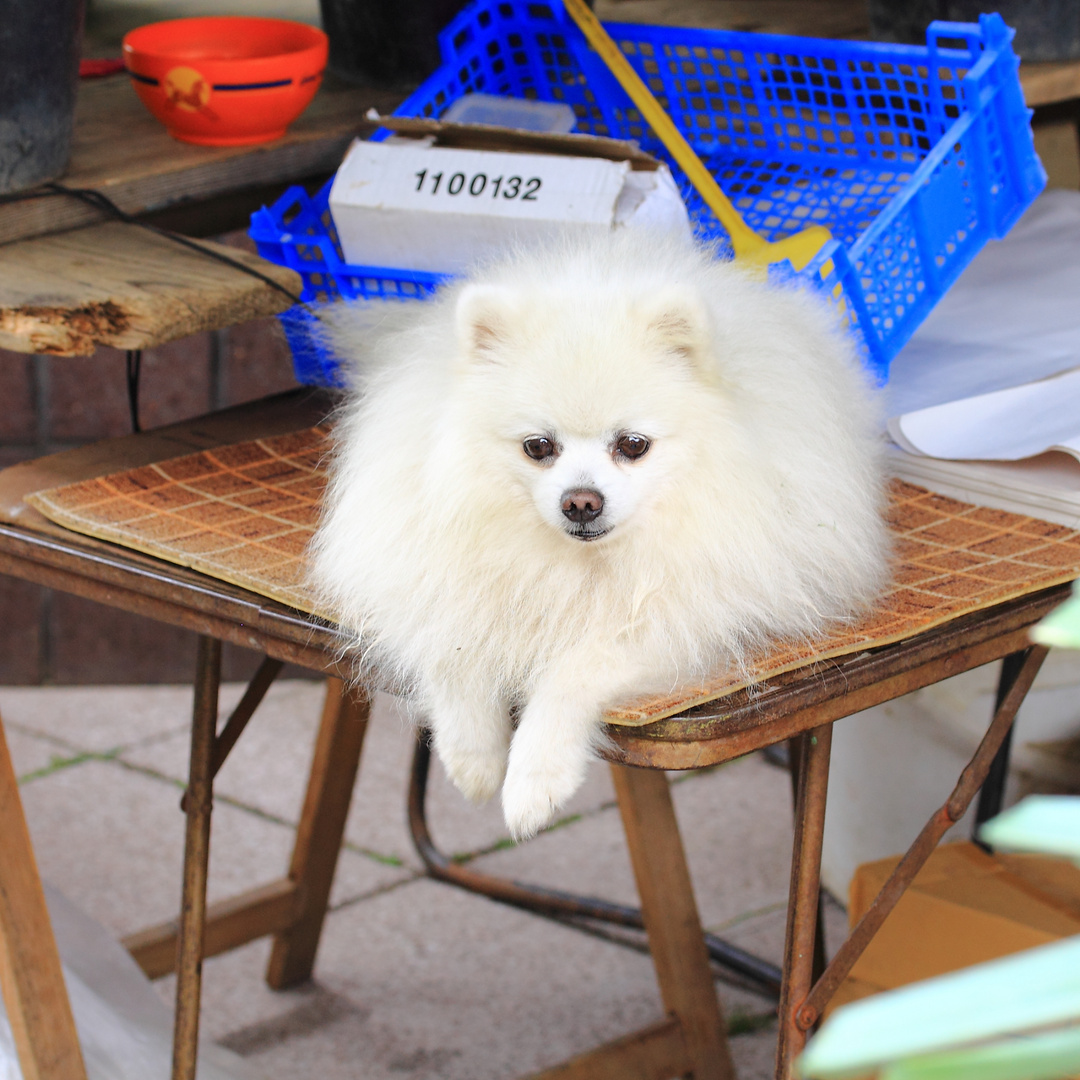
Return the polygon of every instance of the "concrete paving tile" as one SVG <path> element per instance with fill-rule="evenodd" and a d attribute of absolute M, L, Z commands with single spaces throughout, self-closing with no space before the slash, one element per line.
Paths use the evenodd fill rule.
<path fill-rule="evenodd" d="M 53 742 L 35 737 L 5 723 L 4 732 L 16 775 L 19 779 L 56 767 L 66 760 L 71 760 L 74 755 L 72 751 L 65 750 Z"/>
<path fill-rule="evenodd" d="M 793 834 L 789 775 L 768 763 L 757 753 L 715 770 L 688 774 L 673 785 L 673 798 L 703 922 L 709 927 L 772 904 L 787 902 Z"/>
<path fill-rule="evenodd" d="M 218 792 L 280 820 L 297 822 L 325 691 L 321 683 L 295 680 L 274 684 L 215 781 Z M 398 859 L 417 870 L 422 868 L 406 829 L 406 804 L 414 731 L 402 708 L 388 695 L 376 696 L 346 834 L 354 846 Z M 437 761 L 432 766 L 428 800 L 429 818 L 435 837 L 449 852 L 470 851 L 496 843 L 507 835 L 497 799 L 480 809 L 471 805 L 450 785 Z M 187 772 L 188 735 L 180 729 L 174 735 L 132 746 L 121 755 L 124 760 L 180 780 Z M 614 798 L 604 765 L 596 764 L 586 789 L 568 813 Z M 235 699 L 240 691 L 230 687 Z"/>
<path fill-rule="evenodd" d="M 0 687 L 0 712 L 8 725 L 34 735 L 52 738 L 83 751 L 106 752 L 169 733 L 184 730 L 190 723 L 192 707 L 192 688 L 182 686 L 110 686 L 104 687 Z M 223 707 L 239 699 L 243 687 L 227 683 L 222 689 Z"/>
<path fill-rule="evenodd" d="M 413 728 L 402 707 L 391 697 L 380 695 L 376 698 L 347 829 L 347 838 L 357 846 L 394 855 L 417 867 L 421 866 L 406 827 L 406 801 L 415 736 Z M 433 760 L 428 788 L 427 817 L 436 844 L 449 855 L 486 849 L 509 838 L 497 797 L 480 808 L 468 802 L 449 782 L 437 760 Z M 598 761 L 590 766 L 586 781 L 563 812 L 563 816 L 587 812 L 615 799 L 607 766 Z"/>
<path fill-rule="evenodd" d="M 775 1060 L 777 1037 L 775 1021 L 763 1030 L 750 1034 L 738 1036 L 731 1040 L 731 1052 L 738 1080 L 773 1080 L 775 1072 Z"/>
<path fill-rule="evenodd" d="M 782 962 L 786 924 L 786 898 L 755 912 L 748 912 L 726 924 L 712 925 L 708 928 L 729 942 L 778 965 Z M 835 900 L 826 895 L 824 899 L 825 938 L 827 955 L 831 957 L 846 938 L 849 932 L 846 913 Z"/>
<path fill-rule="evenodd" d="M 22 788 L 23 799 L 41 873 L 113 932 L 122 934 L 175 915 L 179 906 L 184 819 L 178 807 L 181 788 L 171 783 L 151 778 L 113 762 L 90 760 L 37 779 Z M 285 874 L 292 846 L 293 830 L 218 801 L 214 808 L 208 894 L 212 902 Z M 402 871 L 347 852 L 339 869 L 331 902 L 367 893 L 400 879 Z"/>
<path fill-rule="evenodd" d="M 402 882 L 413 880 L 418 875 L 415 870 L 407 866 L 385 862 L 362 853 L 358 853 L 346 847 L 341 850 L 329 901 L 330 908 L 334 909 L 381 892 Z M 284 864 L 281 873 L 285 872 Z"/>
<path fill-rule="evenodd" d="M 729 943 L 779 966 L 782 961 L 786 926 L 786 904 L 783 903 L 755 913 L 749 913 L 732 923 L 708 926 L 708 928 Z"/>
<path fill-rule="evenodd" d="M 299 817 L 325 692 L 324 683 L 303 680 L 289 680 L 273 684 L 215 780 L 215 791 L 272 817 L 295 824 Z M 185 779 L 188 769 L 189 738 L 187 731 L 179 731 L 170 737 L 134 746 L 121 754 L 123 760 L 177 779 Z M 227 683 L 228 705 L 221 708 L 221 724 L 243 691 L 243 687 Z"/>
<path fill-rule="evenodd" d="M 276 996 L 253 986 L 265 957 L 255 945 L 206 963 L 204 1024 L 208 1035 L 243 1053 L 270 1080 L 317 1074 L 323 1080 L 400 1080 L 401 1076 L 469 1080 L 519 1076 L 659 1019 L 661 1008 L 649 957 L 423 879 L 330 915 L 316 969 L 317 990 Z"/>
<path fill-rule="evenodd" d="M 322 683 L 293 679 L 273 686 L 218 776 L 216 791 L 278 819 L 295 823 L 299 814 L 313 745 L 325 691 Z M 401 706 L 391 696 L 380 694 L 375 699 L 346 832 L 347 840 L 357 848 L 397 859 L 417 870 L 421 868 L 406 826 L 406 802 L 415 731 Z M 437 760 L 432 765 L 428 794 L 428 820 L 437 844 L 451 854 L 487 848 L 508 838 L 498 799 L 482 807 L 473 806 L 452 787 Z M 180 780 L 187 774 L 188 739 L 185 729 L 172 736 L 135 745 L 122 753 L 122 759 Z M 607 766 L 597 761 L 590 768 L 586 782 L 565 810 L 563 816 L 587 812 L 614 799 Z M 241 688 L 228 686 L 232 701 L 239 698 Z"/>
<path fill-rule="evenodd" d="M 678 779 L 671 787 L 703 924 L 709 929 L 774 904 L 783 904 L 787 895 L 791 847 L 790 790 L 786 775 L 753 755 L 718 769 Z M 492 873 L 636 905 L 637 898 L 618 809 L 610 807 L 521 845 L 484 855 L 469 865 Z"/>

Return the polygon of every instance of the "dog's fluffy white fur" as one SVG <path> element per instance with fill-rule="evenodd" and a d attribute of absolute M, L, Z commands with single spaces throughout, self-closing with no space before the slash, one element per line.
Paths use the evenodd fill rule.
<path fill-rule="evenodd" d="M 337 348 L 362 359 L 356 393 L 342 412 L 324 516 L 313 547 L 313 579 L 324 604 L 348 633 L 361 670 L 405 690 L 425 717 L 447 774 L 467 797 L 483 801 L 500 789 L 509 830 L 520 839 L 545 826 L 576 789 L 601 735 L 603 709 L 644 692 L 665 691 L 721 668 L 738 668 L 771 640 L 810 637 L 866 607 L 884 583 L 888 549 L 875 395 L 830 313 L 811 296 L 768 286 L 678 240 L 624 233 L 515 254 L 407 312 L 412 326 L 373 336 L 353 330 L 348 312 L 337 318 Z"/>

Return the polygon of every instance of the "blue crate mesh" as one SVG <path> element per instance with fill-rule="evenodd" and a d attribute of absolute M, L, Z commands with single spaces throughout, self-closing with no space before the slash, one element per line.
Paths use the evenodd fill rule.
<path fill-rule="evenodd" d="M 1033 146 L 1010 43 L 1012 33 L 997 16 L 983 16 L 979 24 L 932 23 L 926 48 L 613 23 L 607 29 L 752 228 L 776 240 L 814 223 L 827 226 L 835 239 L 799 277 L 830 295 L 864 346 L 869 363 L 883 378 L 890 360 L 983 243 L 1006 232 L 1046 183 Z M 700 236 L 724 246 L 725 232 L 559 4 L 479 0 L 462 11 L 440 37 L 443 64 L 398 110 L 400 114 L 439 117 L 454 100 L 467 93 L 482 92 L 568 103 L 575 110 L 578 132 L 635 140 L 671 165 Z M 325 191 L 314 205 L 296 212 L 295 222 L 312 223 L 310 257 L 338 280 L 337 291 L 311 274 L 312 295 L 398 295 L 400 289 L 433 289 L 439 280 L 429 275 L 344 266 L 325 207 Z"/>
<path fill-rule="evenodd" d="M 441 275 L 397 269 L 348 265 L 344 260 L 328 206 L 329 182 L 316 195 L 311 196 L 301 187 L 292 187 L 270 208 L 262 208 L 253 215 L 250 233 L 261 256 L 281 265 L 286 265 L 301 275 L 304 283 L 301 295 L 306 305 L 296 305 L 279 316 L 291 350 L 297 381 L 306 385 L 344 386 L 342 367 L 320 331 L 318 305 L 338 300 L 416 300 L 431 295 L 445 278 Z"/>

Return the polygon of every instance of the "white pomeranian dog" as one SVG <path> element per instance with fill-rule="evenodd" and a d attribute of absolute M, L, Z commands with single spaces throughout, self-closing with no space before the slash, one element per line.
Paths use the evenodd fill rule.
<path fill-rule="evenodd" d="M 888 548 L 875 394 L 832 313 L 813 297 L 767 285 L 683 241 L 626 231 L 517 253 L 407 311 L 413 325 L 373 336 L 354 327 L 347 309 L 337 317 L 336 347 L 358 362 L 356 393 L 341 414 L 324 514 L 313 547 L 313 579 L 323 606 L 341 623 L 362 676 L 405 692 L 429 724 L 435 749 L 454 784 L 471 800 L 486 800 L 501 788 L 505 819 L 514 838 L 526 838 L 548 823 L 581 783 L 588 761 L 601 742 L 604 709 L 647 692 L 666 692 L 721 669 L 740 669 L 771 641 L 809 638 L 865 609 L 885 583 Z"/>

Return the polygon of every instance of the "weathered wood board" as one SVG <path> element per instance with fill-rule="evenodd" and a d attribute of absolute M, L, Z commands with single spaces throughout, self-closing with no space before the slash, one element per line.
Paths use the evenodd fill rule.
<path fill-rule="evenodd" d="M 19 242 L 0 249 L 0 347 L 16 351 L 57 355 L 88 355 L 100 344 L 125 349 L 148 348 L 195 332 L 214 329 L 279 312 L 291 305 L 289 297 L 252 276 L 134 225 L 113 222 Z M 300 276 L 236 248 L 198 241 L 261 272 L 294 294 L 302 288 Z"/>
<path fill-rule="evenodd" d="M 602 20 L 796 35 L 840 39 L 872 39 L 866 0 L 596 0 L 595 11 Z M 1048 63 L 1023 63 L 1020 69 L 1020 78 L 1027 104 L 1032 107 L 1060 102 L 1080 97 L 1080 61 Z"/>
<path fill-rule="evenodd" d="M 370 106 L 391 113 L 401 98 L 400 92 L 350 88 L 322 88 L 309 107 L 282 138 L 257 146 L 203 147 L 174 140 L 138 100 L 126 74 L 84 82 L 80 85 L 70 166 L 60 182 L 68 187 L 98 189 L 128 213 L 139 214 L 273 183 L 285 183 L 335 171 L 354 135 L 370 128 L 362 119 Z M 0 205 L 0 244 L 74 228 L 103 220 L 100 212 L 74 198 L 56 196 Z"/>
<path fill-rule="evenodd" d="M 71 163 L 62 181 L 66 186 L 99 189 L 128 213 L 138 214 L 163 210 L 183 203 L 206 200 L 232 192 L 326 174 L 335 170 L 353 136 L 368 129 L 362 118 L 369 107 L 390 114 L 403 97 L 400 91 L 324 85 L 311 105 L 282 138 L 256 147 L 201 147 L 173 140 L 139 102 L 126 75 L 84 82 L 80 87 Z M 863 0 L 597 0 L 596 11 L 605 20 L 707 27 L 835 38 L 867 38 L 870 30 Z M 0 244 L 74 228 L 101 220 L 99 212 L 73 198 L 53 197 L 0 206 Z M 1051 104 L 1080 96 L 1080 61 L 1022 65 L 1020 75 L 1029 106 Z"/>

